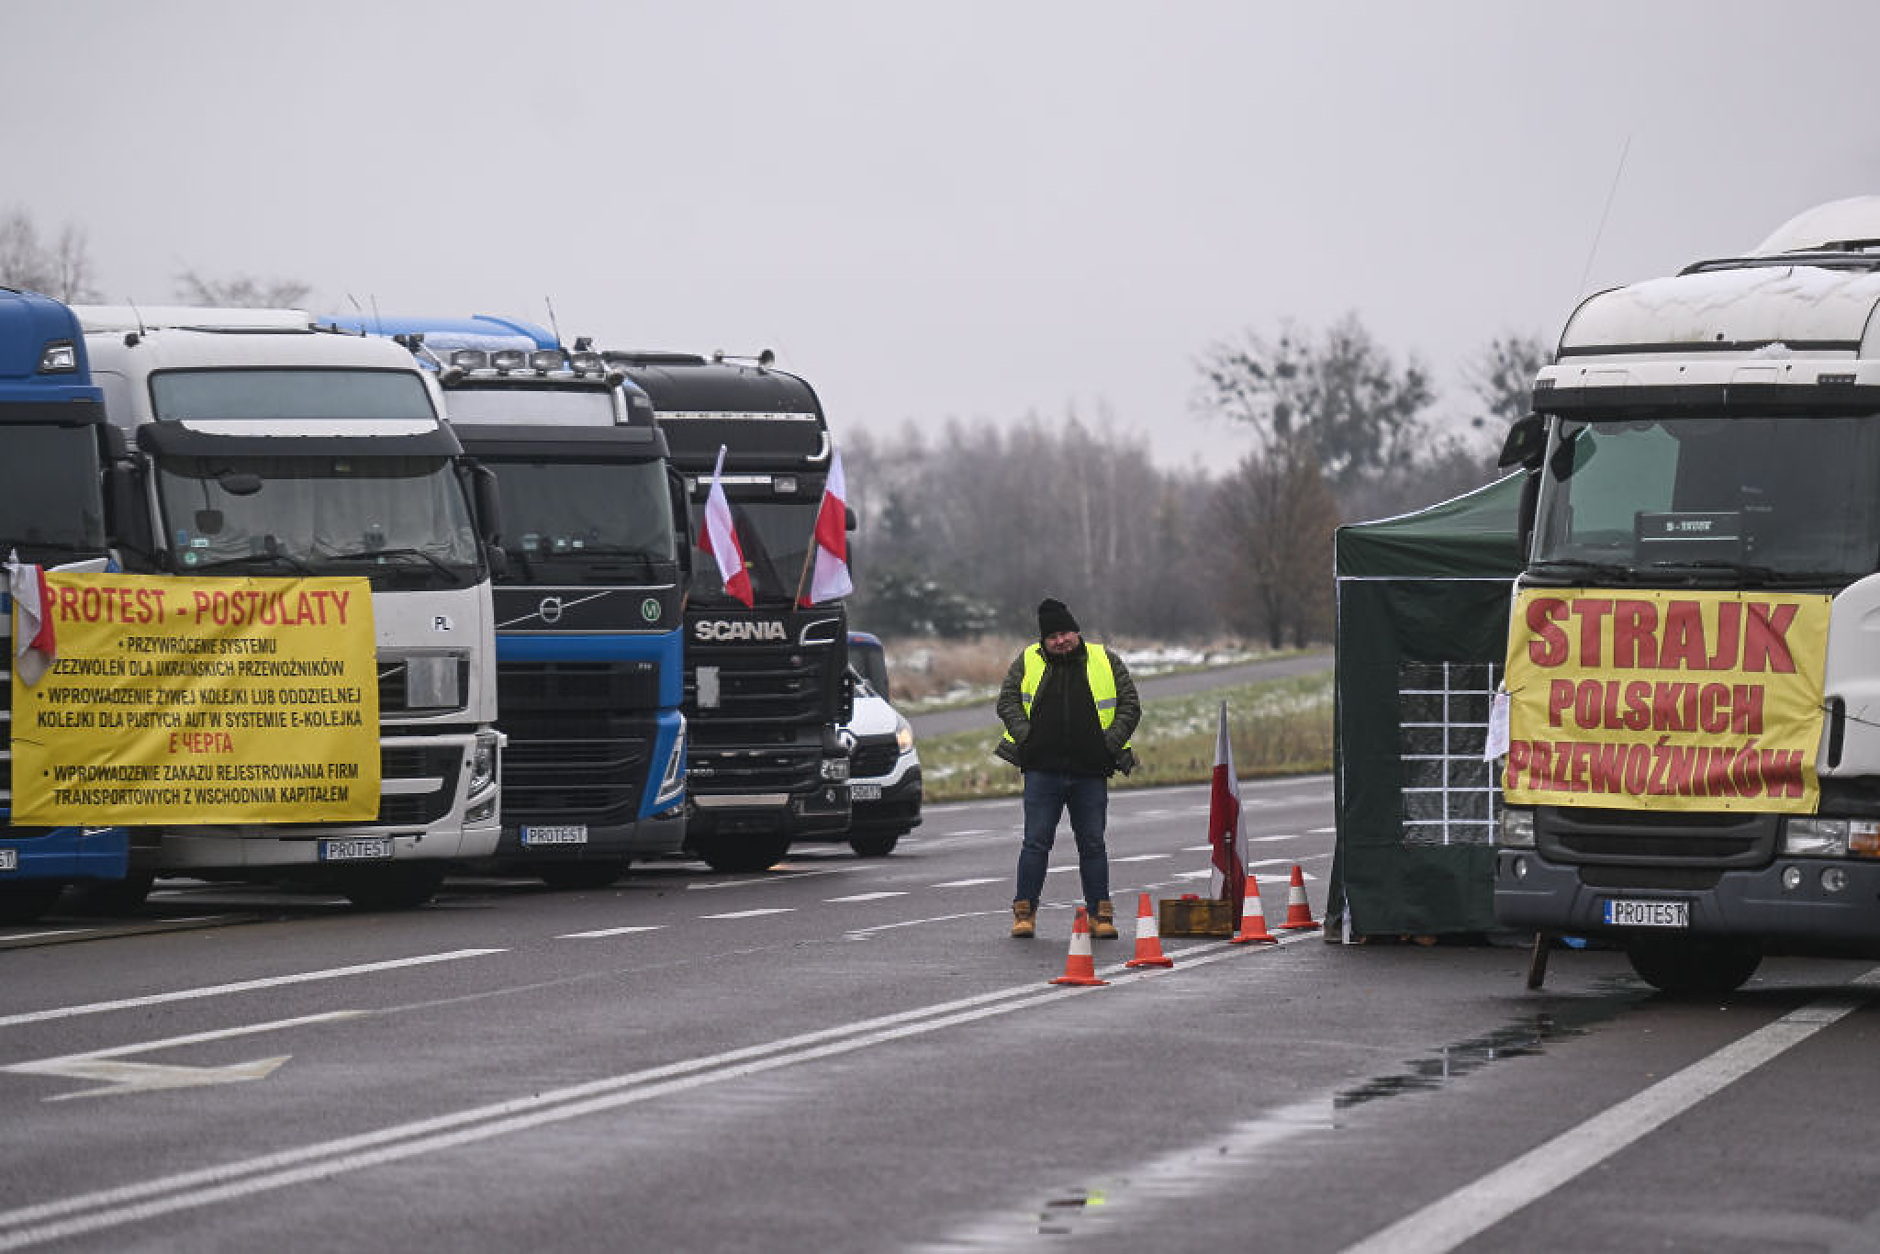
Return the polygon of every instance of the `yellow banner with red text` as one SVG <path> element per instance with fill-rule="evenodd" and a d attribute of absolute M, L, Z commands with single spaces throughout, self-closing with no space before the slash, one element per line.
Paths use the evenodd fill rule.
<path fill-rule="evenodd" d="M 12 679 L 12 822 L 33 825 L 132 826 L 371 821 L 380 805 L 379 719 L 374 629 L 369 584 L 360 578 L 217 578 L 47 573 L 47 614 L 54 628 L 57 661 L 30 687 L 16 670 Z"/>
<path fill-rule="evenodd" d="M 1504 794 L 1510 804 L 1579 806 L 1652 810 L 1735 810 L 1812 814 L 1819 804 L 1816 756 L 1821 736 L 1830 597 L 1738 591 L 1551 589 L 1527 588 L 1515 599 L 1504 683 L 1510 695 Z"/>

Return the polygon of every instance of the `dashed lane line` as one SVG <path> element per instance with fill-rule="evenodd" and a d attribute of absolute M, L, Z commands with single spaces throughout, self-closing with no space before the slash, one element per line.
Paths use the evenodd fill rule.
<path fill-rule="evenodd" d="M 979 877 L 941 882 L 929 886 L 934 889 L 972 887 L 1003 882 L 1006 877 Z"/>
<path fill-rule="evenodd" d="M 556 939 L 593 939 L 660 930 L 663 925 L 639 925 L 635 926 L 623 926 L 564 934 L 560 934 Z"/>
<path fill-rule="evenodd" d="M 902 890 L 888 891 L 884 890 L 857 894 L 824 900 L 829 904 L 847 904 L 868 902 L 909 895 L 907 891 Z"/>
<path fill-rule="evenodd" d="M 137 997 L 82 1004 L 0 1016 L 0 1027 L 16 1026 L 92 1014 L 258 990 L 452 961 L 507 952 L 499 947 L 457 950 L 434 954 L 268 977 L 217 985 L 205 986 Z"/>
<path fill-rule="evenodd" d="M 795 908 L 791 907 L 772 907 L 704 915 L 699 918 L 714 920 L 736 920 L 771 915 L 794 912 Z"/>

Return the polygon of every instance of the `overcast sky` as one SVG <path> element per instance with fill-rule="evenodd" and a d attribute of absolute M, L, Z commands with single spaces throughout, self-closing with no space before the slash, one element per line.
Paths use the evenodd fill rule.
<path fill-rule="evenodd" d="M 1749 248 L 1805 206 L 1880 189 L 1880 3 L 1314 3 L 1219 0 L 704 3 L 304 3 L 64 0 L 7 7 L 0 206 L 22 205 L 45 230 L 82 225 L 107 299 L 171 302 L 180 272 L 303 280 L 321 307 L 433 314 L 502 313 L 543 321 L 551 298 L 563 333 L 617 346 L 753 353 L 768 346 L 819 389 L 837 431 L 1076 414 L 1147 433 L 1167 464 L 1226 465 L 1246 448 L 1244 435 L 1192 416 L 1197 357 L 1209 343 L 1290 320 L 1314 329 L 1354 310 L 1390 351 L 1426 362 L 1461 406 L 1460 367 L 1498 333 L 1554 334 L 1581 293 Z"/>

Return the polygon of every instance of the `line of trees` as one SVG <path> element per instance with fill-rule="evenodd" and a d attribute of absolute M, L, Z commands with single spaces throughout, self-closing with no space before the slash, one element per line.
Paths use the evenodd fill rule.
<path fill-rule="evenodd" d="M 1464 412 L 1442 412 L 1428 371 L 1413 358 L 1394 358 L 1352 313 L 1319 332 L 1287 324 L 1273 337 L 1254 331 L 1208 346 L 1199 360 L 1198 409 L 1251 430 L 1254 449 L 1222 476 L 1160 468 L 1153 462 L 1146 428 L 1106 413 L 1094 424 L 1073 415 L 1051 426 L 1034 417 L 1016 425 L 951 422 L 934 437 L 911 427 L 888 439 L 859 432 L 844 439 L 852 492 L 864 523 L 853 544 L 857 573 L 856 622 L 882 633 L 968 636 L 990 630 L 1030 633 L 1040 596 L 1061 595 L 1099 635 L 1177 640 L 1238 636 L 1280 647 L 1330 639 L 1333 610 L 1331 534 L 1342 522 L 1397 514 L 1457 495 L 1495 478 L 1494 459 L 1507 423 L 1526 411 L 1528 387 L 1548 353 L 1539 338 L 1511 334 L 1492 341 L 1467 365 Z"/>

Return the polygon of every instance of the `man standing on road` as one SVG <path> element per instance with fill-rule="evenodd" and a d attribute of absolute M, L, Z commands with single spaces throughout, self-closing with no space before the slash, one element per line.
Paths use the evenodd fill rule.
<path fill-rule="evenodd" d="M 1028 646 L 1010 666 L 996 708 L 1006 732 L 995 754 L 1022 769 L 1024 782 L 1024 837 L 1018 861 L 1011 937 L 1033 938 L 1037 909 L 1059 820 L 1067 808 L 1078 850 L 1081 884 L 1095 938 L 1116 938 L 1105 841 L 1108 777 L 1119 770 L 1127 774 L 1136 764 L 1129 740 L 1141 717 L 1137 691 L 1121 658 L 1102 646 L 1086 643 L 1072 614 L 1062 601 L 1047 598 L 1038 605 L 1039 643 Z"/>

